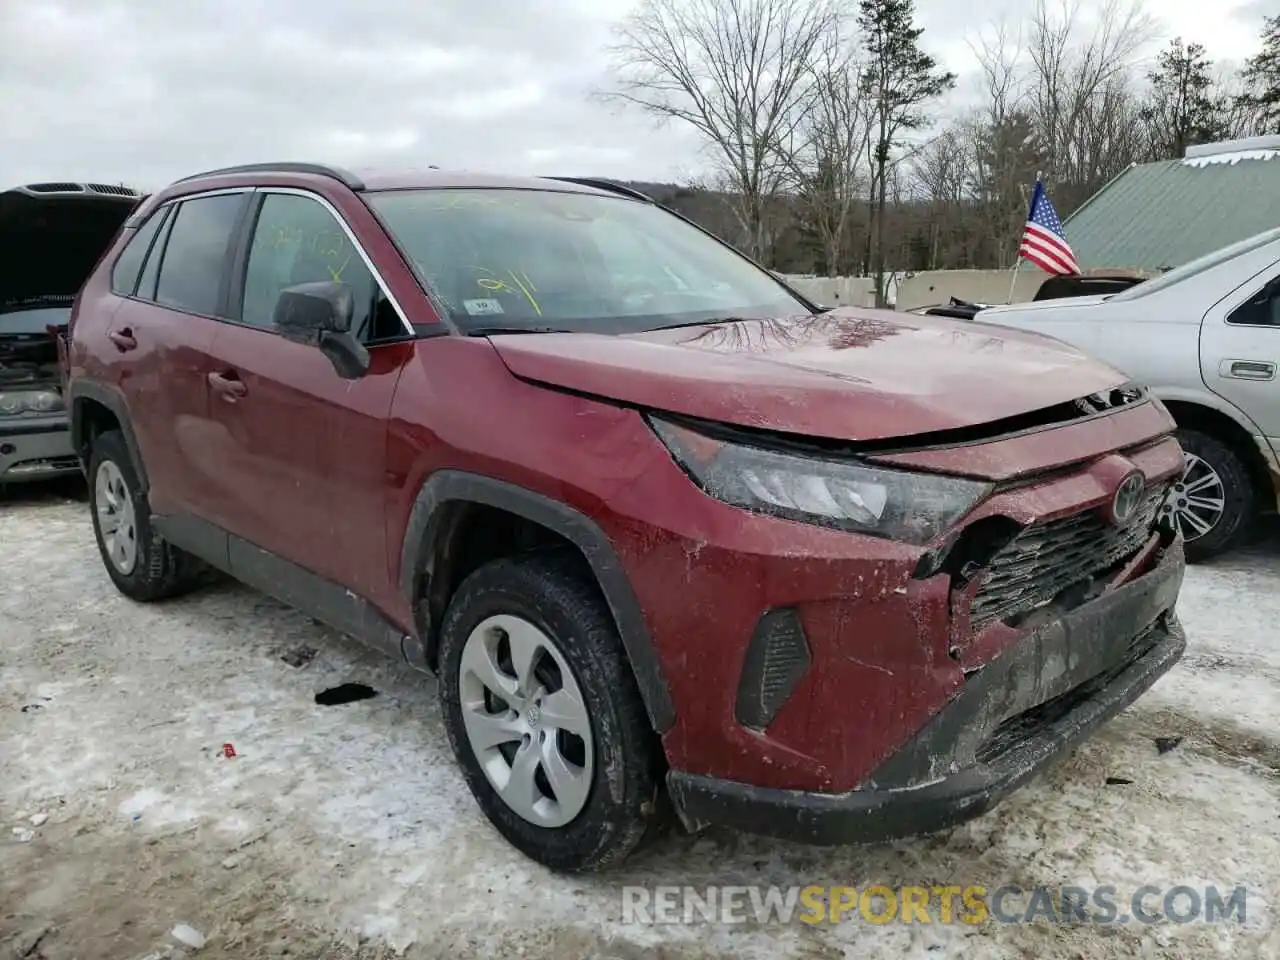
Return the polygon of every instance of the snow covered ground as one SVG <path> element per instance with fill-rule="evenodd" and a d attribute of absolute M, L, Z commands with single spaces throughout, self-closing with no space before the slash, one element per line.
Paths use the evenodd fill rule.
<path fill-rule="evenodd" d="M 504 843 L 478 814 L 449 755 L 431 680 L 387 662 L 244 587 L 226 583 L 164 606 L 142 607 L 117 596 L 101 567 L 78 488 L 63 486 L 0 500 L 0 957 L 55 960 L 178 956 L 174 927 L 186 923 L 208 941 L 196 956 L 220 958 L 538 957 L 926 958 L 1280 957 L 1280 662 L 1280 534 L 1215 566 L 1190 570 L 1180 609 L 1192 641 L 1185 662 L 1066 762 L 979 820 L 942 837 L 866 848 L 814 849 L 725 832 L 668 837 L 613 875 L 566 879 L 537 868 Z M 1113 885 L 1124 893 L 1144 884 L 1250 888 L 1246 924 L 1011 925 L 711 924 L 648 926 L 622 923 L 622 887 L 631 884 L 847 884 L 861 888 L 870 884 Z M 314 693 L 347 681 L 369 684 L 379 696 L 343 706 L 317 707 Z M 304 647 L 316 655 L 299 667 L 281 660 Z M 1153 738 L 1180 736 L 1182 744 L 1161 755 Z"/>

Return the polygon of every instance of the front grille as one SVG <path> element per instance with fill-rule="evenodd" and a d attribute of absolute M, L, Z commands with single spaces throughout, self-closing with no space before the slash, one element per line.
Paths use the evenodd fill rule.
<path fill-rule="evenodd" d="M 1109 524 L 1094 509 L 1061 519 L 1029 526 L 996 554 L 989 563 L 985 580 L 972 601 L 970 622 L 971 629 L 978 630 L 992 622 L 1027 613 L 1053 600 L 1068 588 L 1103 573 L 1135 554 L 1149 538 L 1169 484 L 1149 487 L 1145 500 L 1133 518 L 1123 526 Z"/>

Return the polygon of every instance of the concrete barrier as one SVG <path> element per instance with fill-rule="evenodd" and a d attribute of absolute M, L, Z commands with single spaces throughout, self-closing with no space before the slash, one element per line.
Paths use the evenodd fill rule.
<path fill-rule="evenodd" d="M 1001 304 L 1009 302 L 1011 271 L 979 270 L 956 270 L 923 272 L 902 278 L 899 282 L 896 303 L 897 310 L 905 310 L 945 303 L 953 296 L 966 301 L 990 304 Z M 1030 300 L 1049 275 L 1039 270 L 1020 270 L 1014 289 L 1012 302 L 1025 302 Z"/>
<path fill-rule="evenodd" d="M 874 291 L 874 279 L 866 277 L 820 277 L 801 275 L 787 275 L 785 280 L 803 294 L 820 305 L 833 307 L 842 306 L 873 307 L 875 302 Z"/>
<path fill-rule="evenodd" d="M 967 301 L 994 304 L 1008 302 L 1011 272 L 988 270 L 924 271 L 913 275 L 898 274 L 889 278 L 889 298 L 898 311 L 946 303 L 953 296 Z M 825 306 L 840 306 L 875 307 L 874 279 L 869 277 L 818 277 L 810 275 L 786 275 L 786 281 L 810 298 Z M 1014 302 L 1029 302 L 1048 275 L 1040 271 L 1025 270 L 1020 272 L 1014 290 Z"/>

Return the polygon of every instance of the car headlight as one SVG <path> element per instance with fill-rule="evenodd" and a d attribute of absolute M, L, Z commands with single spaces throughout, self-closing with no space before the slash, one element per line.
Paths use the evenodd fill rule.
<path fill-rule="evenodd" d="M 655 417 L 648 418 L 654 430 L 678 462 L 704 491 L 720 500 L 753 511 L 919 545 L 930 542 L 960 520 L 991 492 L 991 484 L 945 476 L 883 468 L 846 461 L 826 460 L 723 441 Z"/>
<path fill-rule="evenodd" d="M 16 416 L 26 412 L 39 413 L 54 413 L 65 409 L 62 398 L 56 391 L 16 391 L 0 393 L 0 416 Z"/>

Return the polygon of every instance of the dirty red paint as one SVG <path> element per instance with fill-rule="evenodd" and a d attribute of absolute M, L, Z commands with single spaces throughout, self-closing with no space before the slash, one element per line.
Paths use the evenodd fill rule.
<path fill-rule="evenodd" d="M 737 426 L 829 441 L 875 441 L 973 427 L 1119 386 L 1122 376 L 1068 348 L 1028 334 L 932 318 L 859 311 L 617 336 L 558 334 L 480 338 L 438 336 L 373 348 L 369 375 L 355 382 L 338 381 L 322 356 L 265 332 L 184 314 L 178 323 L 161 307 L 112 296 L 107 271 L 99 270 L 82 292 L 77 311 L 103 321 L 74 330 L 69 377 L 109 386 L 123 397 L 150 481 L 150 505 L 157 514 L 200 516 L 356 594 L 411 638 L 419 634 L 418 598 L 402 591 L 402 560 L 412 509 L 425 481 L 446 468 L 500 480 L 581 512 L 608 537 L 636 596 L 676 710 L 662 739 L 671 768 L 763 786 L 829 791 L 852 789 L 923 727 L 960 688 L 966 674 L 1018 642 L 1023 632 L 998 624 L 975 635 L 964 629 L 968 594 L 953 595 L 948 575 L 914 576 L 928 548 L 750 513 L 714 499 L 696 487 L 643 419 L 644 407 Z M 1117 463 L 1142 470 L 1152 482 L 1174 475 L 1181 462 L 1168 414 L 1153 404 L 1141 404 L 1103 416 L 944 448 L 876 453 L 885 464 L 983 478 L 1002 485 L 964 523 L 1000 515 L 1025 524 L 1096 509 L 1107 503 Z M 814 663 L 765 732 L 749 730 L 734 720 L 734 700 L 748 642 L 762 614 L 779 606 L 798 609 Z M 318 176 L 271 174 L 251 182 L 312 190 L 338 208 L 414 325 L 428 332 L 441 323 L 410 270 L 364 202 L 336 182 Z M 230 364 L 243 371 L 260 405 L 242 410 L 210 398 L 206 376 Z M 107 334 L 130 327 L 139 349 L 122 356 Z M 244 177 L 200 182 L 199 189 L 245 186 Z M 150 207 L 188 188 L 178 187 L 152 197 Z"/>

